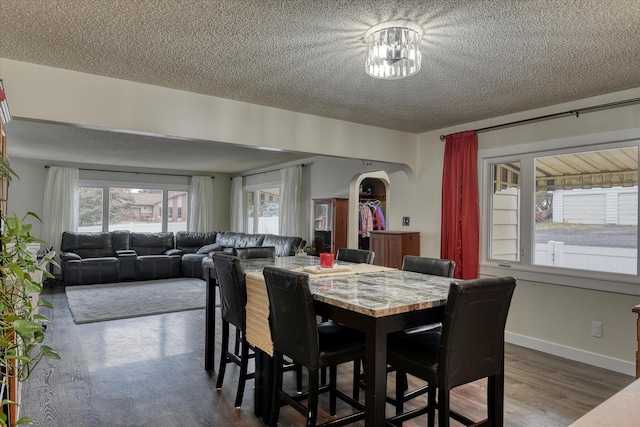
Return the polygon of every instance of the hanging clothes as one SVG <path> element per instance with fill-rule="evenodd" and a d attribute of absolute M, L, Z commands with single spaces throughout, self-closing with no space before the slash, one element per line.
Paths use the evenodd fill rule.
<path fill-rule="evenodd" d="M 363 237 L 369 237 L 372 230 L 373 232 L 373 216 L 370 207 L 366 203 L 360 205 L 360 235 Z"/>
<path fill-rule="evenodd" d="M 378 226 L 378 230 L 386 230 L 386 219 L 385 219 L 383 211 L 379 204 L 375 207 L 375 213 L 376 221 Z"/>

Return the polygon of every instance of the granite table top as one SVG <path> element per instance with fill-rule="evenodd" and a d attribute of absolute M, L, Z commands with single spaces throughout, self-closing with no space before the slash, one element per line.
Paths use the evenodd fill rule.
<path fill-rule="evenodd" d="M 412 311 L 431 308 L 445 304 L 448 294 L 449 286 L 454 280 L 450 278 L 397 270 L 375 272 L 334 277 L 320 277 L 316 278 L 310 275 L 310 289 L 316 300 L 374 317 L 382 317 Z"/>

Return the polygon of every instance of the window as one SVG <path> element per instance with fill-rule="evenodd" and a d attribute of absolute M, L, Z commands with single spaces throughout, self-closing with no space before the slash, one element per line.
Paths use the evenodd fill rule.
<path fill-rule="evenodd" d="M 79 192 L 79 202 L 78 229 L 81 231 L 101 231 L 103 222 L 103 188 L 89 187 L 80 187 Z"/>
<path fill-rule="evenodd" d="M 275 187 L 245 192 L 246 210 L 246 230 L 250 233 L 275 234 L 279 234 L 279 209 L 280 187 Z"/>
<path fill-rule="evenodd" d="M 89 182 L 81 182 L 79 192 L 79 231 L 110 231 L 122 229 L 141 232 L 186 231 L 187 227 L 186 218 L 182 217 L 184 207 L 188 206 L 188 191 L 184 190 L 173 190 L 165 188 L 141 188 L 139 183 L 128 186 L 111 186 L 107 184 L 99 185 Z M 103 220 L 108 217 L 108 221 Z"/>
<path fill-rule="evenodd" d="M 487 235 L 484 244 L 485 261 L 487 265 L 509 266 L 530 271 L 551 272 L 555 269 L 563 269 L 563 275 L 590 277 L 596 272 L 620 275 L 638 276 L 638 141 L 633 142 L 586 145 L 578 148 L 550 150 L 496 157 L 487 156 L 492 150 L 482 153 L 485 175 L 485 186 L 488 190 L 484 205 Z"/>

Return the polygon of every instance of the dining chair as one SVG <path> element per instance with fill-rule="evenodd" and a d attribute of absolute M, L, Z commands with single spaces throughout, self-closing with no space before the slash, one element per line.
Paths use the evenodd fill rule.
<path fill-rule="evenodd" d="M 221 354 L 216 389 L 221 390 L 223 383 L 227 363 L 237 364 L 240 368 L 235 404 L 236 409 L 241 406 L 245 387 L 245 381 L 254 378 L 254 373 L 247 373 L 249 358 L 255 356 L 248 351 L 254 349 L 245 341 L 246 323 L 246 308 L 247 296 L 245 274 L 240 258 L 230 255 L 217 253 L 212 256 L 216 271 L 221 303 L 222 331 Z M 240 355 L 229 351 L 229 333 L 230 325 L 234 326 L 239 333 L 235 336 L 240 342 Z"/>
<path fill-rule="evenodd" d="M 402 270 L 426 274 L 452 278 L 454 273 L 456 263 L 452 260 L 415 256 L 409 255 L 405 255 L 403 259 Z M 431 324 L 408 329 L 404 331 L 405 334 L 422 332 L 426 329 L 433 329 L 441 326 L 441 322 L 437 322 Z M 440 309 L 441 313 L 437 317 L 442 318 L 444 315 L 444 306 Z"/>
<path fill-rule="evenodd" d="M 269 319 L 274 350 L 273 363 L 273 383 L 270 425 L 275 426 L 278 420 L 280 407 L 284 404 L 289 405 L 306 417 L 306 425 L 310 427 L 316 426 L 317 420 L 318 394 L 328 391 L 330 395 L 330 407 L 329 411 L 332 416 L 336 414 L 336 397 L 355 407 L 359 411 L 337 419 L 333 417 L 330 422 L 332 426 L 343 425 L 364 419 L 364 406 L 337 389 L 337 365 L 347 362 L 362 359 L 365 350 L 363 333 L 335 322 L 317 323 L 314 299 L 309 289 L 307 274 L 267 266 L 263 271 L 270 307 Z M 296 395 L 291 395 L 282 390 L 282 361 L 284 355 L 308 369 L 308 392 Z M 319 370 L 324 367 L 329 367 L 329 385 L 319 385 Z M 299 402 L 307 398 L 307 407 Z"/>
<path fill-rule="evenodd" d="M 409 255 L 405 255 L 403 259 L 402 270 L 445 277 L 453 277 L 455 266 L 455 261 L 446 259 L 442 259 Z M 396 373 L 396 387 L 405 392 L 402 396 L 401 401 L 396 399 L 400 396 L 397 392 L 395 398 L 387 397 L 388 402 L 395 406 L 397 415 L 403 412 L 403 404 L 421 395 L 427 393 L 429 387 L 425 386 L 408 392 L 408 383 L 406 374 L 400 373 Z M 405 335 L 424 332 L 428 330 L 441 327 L 441 321 L 412 328 L 406 330 L 400 333 Z M 443 319 L 444 314 L 444 306 L 433 309 L 435 318 Z M 387 370 L 392 371 L 395 369 L 391 368 Z M 391 339 L 395 339 L 392 335 Z"/>
<path fill-rule="evenodd" d="M 456 266 L 455 261 L 450 260 L 409 255 L 405 255 L 403 259 L 402 270 L 434 275 L 445 277 L 453 277 L 454 271 Z"/>
<path fill-rule="evenodd" d="M 243 260 L 247 259 L 258 258 L 274 258 L 276 255 L 276 250 L 275 246 L 256 246 L 258 247 L 253 247 L 233 248 L 233 255 Z M 238 356 L 240 355 L 239 351 L 240 337 L 240 331 L 236 328 L 236 338 L 234 348 L 234 353 Z"/>
<path fill-rule="evenodd" d="M 425 380 L 428 384 L 427 406 L 389 419 L 389 423 L 396 424 L 424 413 L 428 413 L 428 426 L 433 427 L 435 423 L 435 410 L 438 409 L 438 427 L 449 426 L 450 417 L 465 425 L 470 425 L 475 423 L 463 415 L 449 410 L 450 392 L 453 388 L 484 378 L 488 378 L 487 395 L 487 419 L 481 422 L 494 426 L 502 426 L 504 407 L 504 330 L 509 309 L 516 282 L 512 276 L 480 279 L 450 284 L 442 329 L 433 329 L 417 334 L 407 334 L 389 342 L 387 356 L 388 362 L 398 370 Z M 398 402 L 402 402 L 402 390 L 396 390 Z M 436 404 L 436 390 L 439 396 Z"/>
<path fill-rule="evenodd" d="M 257 247 L 234 248 L 234 255 L 241 259 L 262 258 L 274 258 L 276 255 L 276 250 L 275 246 L 259 246 Z"/>
<path fill-rule="evenodd" d="M 373 264 L 375 256 L 374 252 L 370 250 L 356 249 L 343 248 L 339 248 L 336 257 L 336 261 L 343 261 L 356 263 L 360 263 Z"/>

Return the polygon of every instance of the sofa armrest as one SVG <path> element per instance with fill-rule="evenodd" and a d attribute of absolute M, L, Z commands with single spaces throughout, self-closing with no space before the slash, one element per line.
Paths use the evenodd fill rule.
<path fill-rule="evenodd" d="M 61 255 L 61 260 L 63 261 L 80 260 L 82 259 L 81 256 L 75 253 L 71 252 L 63 252 Z"/>
<path fill-rule="evenodd" d="M 183 251 L 180 249 L 170 249 L 166 251 L 165 250 L 164 254 L 170 256 L 179 256 L 183 255 Z"/>
<path fill-rule="evenodd" d="M 122 281 L 135 280 L 136 265 L 137 257 L 137 251 L 130 249 L 125 249 L 123 250 L 117 250 L 116 253 L 119 263 L 119 280 Z"/>
<path fill-rule="evenodd" d="M 132 256 L 136 256 L 137 254 L 135 250 L 128 249 L 126 250 L 115 250 L 117 257 Z"/>

